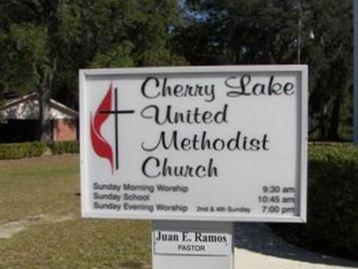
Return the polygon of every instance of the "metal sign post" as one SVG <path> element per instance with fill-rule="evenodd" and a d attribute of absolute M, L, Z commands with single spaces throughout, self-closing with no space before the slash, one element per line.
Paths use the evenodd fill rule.
<path fill-rule="evenodd" d="M 107 69 L 80 70 L 81 177 L 82 216 L 88 218 L 133 219 L 153 220 L 153 269 L 170 268 L 233 268 L 233 238 L 232 225 L 233 221 L 270 222 L 306 222 L 307 152 L 307 67 L 303 65 L 271 65 L 265 66 L 231 66 Z"/>

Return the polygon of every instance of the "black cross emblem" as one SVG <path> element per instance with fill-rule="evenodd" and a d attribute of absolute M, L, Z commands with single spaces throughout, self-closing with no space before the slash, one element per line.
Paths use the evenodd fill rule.
<path fill-rule="evenodd" d="M 133 110 L 118 110 L 118 94 L 117 92 L 118 88 L 115 88 L 114 91 L 114 110 L 110 110 L 100 111 L 100 113 L 110 114 L 114 114 L 114 119 L 115 139 L 115 160 L 116 170 L 118 170 L 118 127 L 118 114 L 132 114 L 136 112 Z"/>

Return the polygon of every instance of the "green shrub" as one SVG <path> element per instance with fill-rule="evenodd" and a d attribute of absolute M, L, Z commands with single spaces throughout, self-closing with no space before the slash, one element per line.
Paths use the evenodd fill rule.
<path fill-rule="evenodd" d="M 308 220 L 306 224 L 271 224 L 272 228 L 279 234 L 289 241 L 313 250 L 323 252 L 336 254 L 353 258 L 358 258 L 358 147 L 348 144 L 334 144 L 328 145 L 319 144 L 317 145 L 310 145 L 309 149 L 308 180 Z"/>
<path fill-rule="evenodd" d="M 48 146 L 51 150 L 52 154 L 56 155 L 60 154 L 69 153 L 79 153 L 79 142 L 77 141 L 53 141 L 49 143 Z"/>
<path fill-rule="evenodd" d="M 43 143 L 39 142 L 27 142 L 25 143 L 18 143 L 0 144 L 0 160 L 11 159 L 18 159 L 28 157 L 34 157 L 41 156 L 44 152 L 46 147 Z"/>

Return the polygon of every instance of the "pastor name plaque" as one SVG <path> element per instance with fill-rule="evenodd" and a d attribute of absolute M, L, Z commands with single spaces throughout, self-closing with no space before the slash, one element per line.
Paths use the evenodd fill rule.
<path fill-rule="evenodd" d="M 154 248 L 153 250 L 155 254 L 163 254 L 186 255 L 196 255 L 219 256 L 227 256 L 231 254 L 232 238 L 231 233 L 219 232 L 221 231 L 211 232 L 213 231 L 208 232 L 204 230 L 179 230 L 175 231 L 171 230 L 156 230 L 153 237 L 154 243 Z"/>

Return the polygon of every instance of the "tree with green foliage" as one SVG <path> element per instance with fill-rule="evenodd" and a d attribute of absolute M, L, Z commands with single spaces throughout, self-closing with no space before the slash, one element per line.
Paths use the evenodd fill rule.
<path fill-rule="evenodd" d="M 114 67 L 170 65 L 184 63 L 183 59 L 175 54 L 170 46 L 171 31 L 180 24 L 179 8 L 176 0 L 159 1 L 155 0 L 101 0 L 79 1 L 59 0 L 50 1 L 44 0 L 11 0 L 0 2 L 0 93 L 7 91 L 26 92 L 35 91 L 39 93 L 40 108 L 41 140 L 48 140 L 49 116 L 49 101 L 52 96 L 56 96 L 72 106 L 77 106 L 77 85 L 78 69 L 92 67 Z"/>
<path fill-rule="evenodd" d="M 175 41 L 181 52 L 191 64 L 291 64 L 300 63 L 309 65 L 310 73 L 310 105 L 311 135 L 322 140 L 338 140 L 339 123 L 342 118 L 342 103 L 352 87 L 352 32 L 351 1 L 320 0 L 316 1 L 300 0 L 281 1 L 277 0 L 224 0 L 220 1 L 208 0 L 186 0 L 185 4 L 187 25 L 178 31 Z"/>
<path fill-rule="evenodd" d="M 303 44 L 303 52 L 304 62 L 309 65 L 311 78 L 310 81 L 310 115 L 311 121 L 318 131 L 318 137 L 322 140 L 339 140 L 339 130 L 342 123 L 342 118 L 348 118 L 352 116 L 342 114 L 343 110 L 344 100 L 351 95 L 352 87 L 353 63 L 352 16 L 352 2 L 348 0 L 340 1 L 331 0 L 327 1 L 320 1 L 306 1 L 303 6 L 306 17 L 303 18 L 305 23 L 303 31 L 307 33 L 310 29 L 315 32 L 315 38 Z M 351 121 L 348 126 L 352 125 Z"/>
<path fill-rule="evenodd" d="M 299 63 L 308 64 L 310 69 L 310 107 L 311 137 L 323 140 L 337 140 L 343 123 L 350 125 L 352 107 L 349 101 L 352 85 L 352 4 L 350 0 L 319 0 L 315 1 L 301 0 L 282 1 L 278 0 L 188 0 L 184 1 L 170 0 L 80 0 L 76 1 L 62 0 L 8 0 L 0 3 L 0 100 L 4 91 L 37 91 L 40 97 L 42 130 L 46 130 L 49 98 L 53 96 L 74 108 L 78 105 L 77 86 L 78 69 L 83 68 L 176 65 L 190 64 L 195 65 L 224 64 L 290 64 Z"/>

